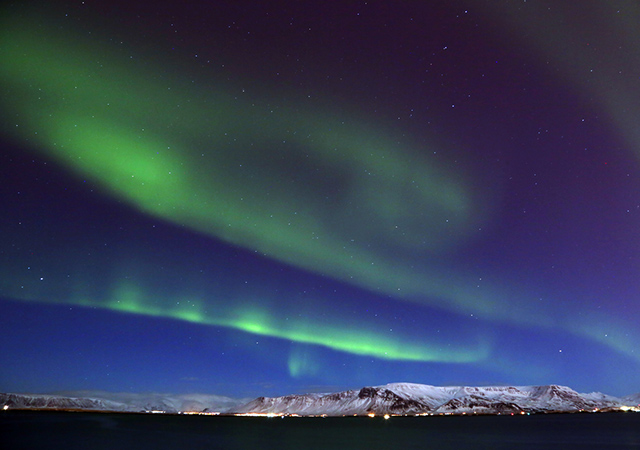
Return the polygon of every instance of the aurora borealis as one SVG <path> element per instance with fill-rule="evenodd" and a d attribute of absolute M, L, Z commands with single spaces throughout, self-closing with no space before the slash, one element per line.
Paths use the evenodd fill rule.
<path fill-rule="evenodd" d="M 579 13 L 544 2 L 508 2 L 498 7 L 490 2 L 349 2 L 331 5 L 308 2 L 277 2 L 255 6 L 237 2 L 151 3 L 135 2 L 70 2 L 54 7 L 34 2 L 3 6 L 0 33 L 3 135 L 0 305 L 4 335 L 0 390 L 38 392 L 75 389 L 196 391 L 237 396 L 274 394 L 401 381 L 435 384 L 566 384 L 578 389 L 628 395 L 640 388 L 628 375 L 640 369 L 638 317 L 640 188 L 639 144 L 633 118 L 639 113 L 631 99 L 640 89 L 637 31 L 624 25 L 640 13 L 633 1 L 609 7 L 591 1 Z"/>

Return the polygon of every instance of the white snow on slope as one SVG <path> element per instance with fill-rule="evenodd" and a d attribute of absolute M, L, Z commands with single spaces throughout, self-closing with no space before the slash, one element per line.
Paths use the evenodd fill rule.
<path fill-rule="evenodd" d="M 640 403 L 640 394 L 618 398 L 599 393 L 581 394 L 567 387 L 555 385 L 539 386 L 493 386 L 485 387 L 451 386 L 441 387 L 411 383 L 391 383 L 385 385 L 325 394 L 290 395 L 281 397 L 260 397 L 249 402 L 222 396 L 199 394 L 170 395 L 160 394 L 109 393 L 100 391 L 80 391 L 68 392 L 58 395 L 0 394 L 0 408 L 5 405 L 9 408 L 72 409 L 129 412 L 156 411 L 175 412 L 216 412 L 272 414 L 325 415 L 333 416 L 374 414 L 378 415 L 391 414 L 406 415 L 425 414 L 511 414 L 531 412 L 571 412 L 616 409 L 624 406 L 637 407 Z"/>
<path fill-rule="evenodd" d="M 476 387 L 457 386 L 441 387 L 410 383 L 393 383 L 381 386 L 370 387 L 331 394 L 317 394 L 295 395 L 271 398 L 260 397 L 234 410 L 239 413 L 321 415 L 410 414 L 468 414 L 472 413 L 493 414 L 532 412 L 568 412 L 596 410 L 619 407 L 624 404 L 622 400 L 599 393 L 581 394 L 567 387 L 554 385 L 544 386 L 510 386 Z"/>
<path fill-rule="evenodd" d="M 112 393 L 100 391 L 74 391 L 53 395 L 27 394 L 0 394 L 0 407 L 5 405 L 9 408 L 60 409 L 73 409 L 126 412 L 161 411 L 172 413 L 181 412 L 222 412 L 244 401 L 221 396 L 201 394 L 191 394 L 173 395 L 153 393 L 140 394 L 132 393 Z"/>

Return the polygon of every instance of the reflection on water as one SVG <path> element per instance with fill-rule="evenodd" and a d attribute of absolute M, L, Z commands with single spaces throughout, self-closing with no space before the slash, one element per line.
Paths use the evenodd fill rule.
<path fill-rule="evenodd" d="M 14 449 L 27 448 L 72 450 L 77 449 L 177 448 L 238 449 L 395 449 L 431 448 L 436 449 L 565 449 L 640 448 L 640 413 L 578 414 L 520 416 L 440 417 L 393 417 L 387 421 L 382 418 L 259 418 L 118 414 L 10 411 L 0 413 L 0 447 Z"/>

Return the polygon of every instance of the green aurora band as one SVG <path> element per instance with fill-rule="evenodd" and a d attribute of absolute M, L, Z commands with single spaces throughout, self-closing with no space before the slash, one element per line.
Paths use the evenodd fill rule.
<path fill-rule="evenodd" d="M 216 306 L 216 314 L 207 314 L 202 311 L 202 301 L 184 299 L 178 303 L 185 306 L 170 307 L 151 306 L 152 302 L 132 284 L 124 284 L 117 287 L 113 299 L 106 307 L 116 311 L 162 317 L 169 317 L 195 323 L 227 327 L 258 335 L 287 339 L 298 343 L 319 345 L 357 355 L 365 355 L 383 359 L 415 361 L 466 362 L 482 360 L 488 356 L 488 347 L 485 342 L 480 342 L 475 348 L 455 349 L 447 348 L 446 353 L 420 342 L 412 342 L 409 336 L 384 336 L 379 332 L 352 325 L 340 324 L 325 325 L 318 327 L 314 319 L 298 319 L 290 322 L 275 319 L 271 312 L 257 304 L 241 303 L 231 308 Z M 96 304 L 92 301 L 78 301 L 79 304 L 90 307 Z"/>
<path fill-rule="evenodd" d="M 379 282 L 378 290 L 397 291 L 416 277 L 388 259 L 399 246 L 414 259 L 451 245 L 466 230 L 473 209 L 462 185 L 403 151 L 397 152 L 397 143 L 360 125 L 348 126 L 321 113 L 297 114 L 295 110 L 241 102 L 214 87 L 193 88 L 192 84 L 158 76 L 161 70 L 98 45 L 80 44 L 78 39 L 49 31 L 45 23 L 5 21 L 1 38 L 4 56 L 0 68 L 3 84 L 12 87 L 3 107 L 20 118 L 13 132 L 82 177 L 90 177 L 108 191 L 146 213 L 182 225 L 306 269 L 327 274 L 367 288 Z M 488 350 L 486 343 L 458 348 L 447 346 L 446 352 L 423 342 L 411 343 L 411 336 L 393 337 L 365 327 L 321 326 L 298 319 L 293 323 L 275 320 L 266 309 L 242 300 L 235 309 L 219 308 L 213 313 L 201 312 L 202 300 L 181 301 L 189 307 L 166 306 L 131 286 L 116 286 L 109 300 L 100 300 L 77 293 L 56 299 L 61 302 L 216 325 L 377 358 L 416 361 L 469 362 L 487 358 Z M 27 300 L 50 301 L 50 293 L 7 288 L 13 296 Z M 419 290 L 432 289 L 427 281 Z"/>
<path fill-rule="evenodd" d="M 476 289 L 476 277 L 441 268 L 441 255 L 464 242 L 469 233 L 487 221 L 488 199 L 471 190 L 462 173 L 452 174 L 414 151 L 393 134 L 353 120 L 343 121 L 322 109 L 296 104 L 273 104 L 264 99 L 242 100 L 241 87 L 225 81 L 216 84 L 169 76 L 165 65 L 109 48 L 76 35 L 67 36 L 45 22 L 5 17 L 1 24 L 0 78 L 6 93 L 2 107 L 13 134 L 82 177 L 90 177 L 104 189 L 143 212 L 248 249 L 299 268 L 326 275 L 372 291 L 458 313 L 471 311 L 485 320 L 549 327 L 566 325 L 566 318 L 525 301 L 512 308 L 518 296 L 499 288 Z M 370 329 L 354 329 L 275 320 L 266 308 L 240 302 L 237 308 L 221 308 L 214 313 L 203 311 L 197 298 L 182 310 L 159 305 L 132 288 L 119 286 L 107 302 L 75 295 L 63 297 L 55 301 L 217 325 L 384 359 L 457 362 L 481 361 L 489 356 L 488 344 L 479 339 L 469 348 L 448 348 L 445 353 L 423 342 L 412 344 L 409 336 L 396 339 Z M 7 290 L 18 299 L 48 301 L 46 293 L 28 295 L 16 288 Z M 575 326 L 579 335 L 593 335 Z"/>

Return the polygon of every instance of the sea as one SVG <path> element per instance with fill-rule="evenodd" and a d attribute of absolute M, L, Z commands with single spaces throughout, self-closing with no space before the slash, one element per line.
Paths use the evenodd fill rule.
<path fill-rule="evenodd" d="M 0 416 L 0 449 L 119 449 L 276 449 L 280 450 L 333 449 L 520 449 L 640 449 L 640 413 L 596 413 L 500 416 L 444 416 L 373 418 L 363 417 L 312 418 L 296 417 L 272 418 L 183 415 L 26 411 L 1 411 Z"/>

